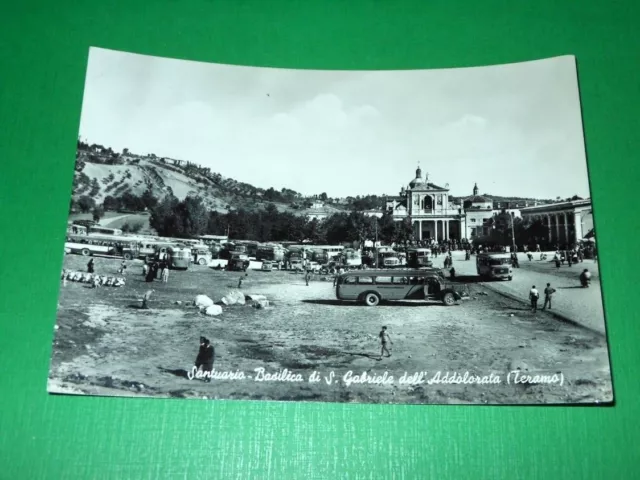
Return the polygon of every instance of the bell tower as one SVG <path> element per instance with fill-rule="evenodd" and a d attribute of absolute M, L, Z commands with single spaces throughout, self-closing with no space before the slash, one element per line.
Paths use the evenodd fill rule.
<path fill-rule="evenodd" d="M 473 195 L 476 196 L 478 195 L 478 187 L 476 182 L 474 185 L 473 191 Z"/>

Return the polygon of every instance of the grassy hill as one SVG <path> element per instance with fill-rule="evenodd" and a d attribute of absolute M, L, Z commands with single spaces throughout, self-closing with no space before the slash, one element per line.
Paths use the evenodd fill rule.
<path fill-rule="evenodd" d="M 175 165 L 174 160 L 130 155 L 118 155 L 98 153 L 90 149 L 78 149 L 73 187 L 73 200 L 77 201 L 82 196 L 90 196 L 98 204 L 102 204 L 107 196 L 119 197 L 126 193 L 130 193 L 139 196 L 146 191 L 151 191 L 155 197 L 160 198 L 170 194 L 182 200 L 188 196 L 199 196 L 208 208 L 222 213 L 241 208 L 251 211 L 260 209 L 271 203 L 275 205 L 279 211 L 288 211 L 301 215 L 305 215 L 307 199 L 290 190 L 278 192 L 272 189 L 266 190 L 213 173 L 208 169 L 191 164 Z M 335 207 L 331 210 L 341 211 Z"/>

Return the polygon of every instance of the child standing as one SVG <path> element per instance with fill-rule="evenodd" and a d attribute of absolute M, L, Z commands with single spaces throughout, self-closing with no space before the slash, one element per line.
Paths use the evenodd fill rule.
<path fill-rule="evenodd" d="M 381 344 L 381 352 L 380 357 L 381 359 L 386 351 L 387 355 L 387 358 L 391 356 L 389 349 L 387 347 L 387 343 L 392 344 L 393 344 L 389 335 L 387 332 L 387 327 L 383 326 L 381 332 L 380 330 L 379 336 Z"/>

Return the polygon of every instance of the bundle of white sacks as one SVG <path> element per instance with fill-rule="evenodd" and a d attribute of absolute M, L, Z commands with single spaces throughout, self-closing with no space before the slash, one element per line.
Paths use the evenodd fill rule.
<path fill-rule="evenodd" d="M 63 270 L 61 277 L 63 281 L 70 281 L 91 284 L 95 286 L 107 286 L 120 287 L 125 285 L 125 278 L 121 277 L 106 276 L 70 270 Z"/>
<path fill-rule="evenodd" d="M 264 295 L 243 295 L 239 290 L 233 290 L 223 297 L 220 302 L 216 304 L 212 299 L 205 295 L 197 295 L 194 300 L 194 305 L 203 313 L 208 316 L 216 316 L 222 314 L 222 307 L 220 304 L 227 306 L 232 305 L 246 305 L 249 300 L 251 306 L 259 309 L 269 307 L 269 302 Z"/>

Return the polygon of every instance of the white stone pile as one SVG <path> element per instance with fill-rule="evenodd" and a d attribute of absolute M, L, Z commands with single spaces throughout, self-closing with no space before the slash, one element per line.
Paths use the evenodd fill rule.
<path fill-rule="evenodd" d="M 263 309 L 269 307 L 269 302 L 264 295 L 244 295 L 240 290 L 232 290 L 222 297 L 220 302 L 216 303 L 209 297 L 205 295 L 198 295 L 194 298 L 193 305 L 198 308 L 200 312 L 207 316 L 217 316 L 222 314 L 223 310 L 222 306 L 241 305 L 248 305 L 258 309 Z"/>
<path fill-rule="evenodd" d="M 64 281 L 70 281 L 89 284 L 96 286 L 104 286 L 121 287 L 125 285 L 126 282 L 124 277 L 104 276 L 84 272 L 69 270 L 63 270 L 60 278 Z"/>

